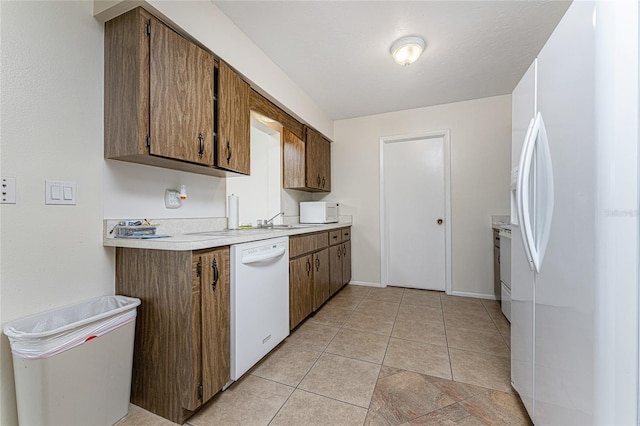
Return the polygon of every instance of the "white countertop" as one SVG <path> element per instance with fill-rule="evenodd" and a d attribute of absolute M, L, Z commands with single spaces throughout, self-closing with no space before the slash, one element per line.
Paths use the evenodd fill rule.
<path fill-rule="evenodd" d="M 177 234 L 164 238 L 150 239 L 133 239 L 111 238 L 105 231 L 103 245 L 109 247 L 120 247 L 165 250 L 182 251 L 187 251 L 205 249 L 286 236 L 298 235 L 332 230 L 351 226 L 351 222 L 339 222 L 335 223 L 313 226 L 303 228 L 271 229 L 262 229 L 252 228 L 228 231 L 226 235 L 213 236 L 175 233 Z M 217 232 L 221 229 L 202 229 L 197 232 Z M 160 228 L 157 234 L 162 234 Z"/>

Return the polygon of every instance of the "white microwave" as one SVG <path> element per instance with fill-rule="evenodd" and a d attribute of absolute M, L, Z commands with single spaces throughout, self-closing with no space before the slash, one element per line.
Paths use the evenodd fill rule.
<path fill-rule="evenodd" d="M 319 202 L 300 202 L 300 223 L 333 223 L 338 222 L 339 213 L 338 210 L 338 203 L 318 201 Z"/>

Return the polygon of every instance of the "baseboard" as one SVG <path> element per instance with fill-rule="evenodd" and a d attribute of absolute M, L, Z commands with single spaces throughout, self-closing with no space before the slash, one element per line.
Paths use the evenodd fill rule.
<path fill-rule="evenodd" d="M 351 280 L 348 284 L 363 286 L 376 287 L 381 287 L 383 286 L 379 283 L 373 283 L 369 282 L 357 281 Z"/>
<path fill-rule="evenodd" d="M 498 300 L 496 296 L 492 294 L 484 294 L 467 292 L 453 291 L 452 291 L 451 295 L 456 296 L 461 296 L 466 297 L 483 299 L 490 300 Z"/>
<path fill-rule="evenodd" d="M 489 294 L 473 293 L 469 292 L 453 291 L 450 295 L 474 298 L 489 300 L 499 300 L 495 295 Z M 360 281 L 351 280 L 348 284 L 355 285 L 372 287 L 383 288 L 383 287 L 380 283 L 376 283 Z"/>

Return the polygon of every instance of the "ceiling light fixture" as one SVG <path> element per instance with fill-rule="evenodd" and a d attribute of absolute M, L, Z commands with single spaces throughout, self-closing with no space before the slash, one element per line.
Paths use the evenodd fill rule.
<path fill-rule="evenodd" d="M 404 66 L 408 66 L 417 60 L 425 49 L 425 42 L 421 37 L 409 36 L 407 37 L 403 37 L 395 41 L 392 45 L 390 51 L 391 54 L 397 63 Z"/>

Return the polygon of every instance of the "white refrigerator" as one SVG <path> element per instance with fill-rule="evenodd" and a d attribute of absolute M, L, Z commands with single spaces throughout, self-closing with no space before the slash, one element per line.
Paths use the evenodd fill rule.
<path fill-rule="evenodd" d="M 638 304 L 639 230 L 638 199 L 638 1 L 592 2 L 575 0 L 512 94 L 512 175 L 515 182 L 512 192 L 512 238 L 511 297 L 512 383 L 535 424 L 577 425 L 598 424 L 627 425 L 638 424 Z"/>

